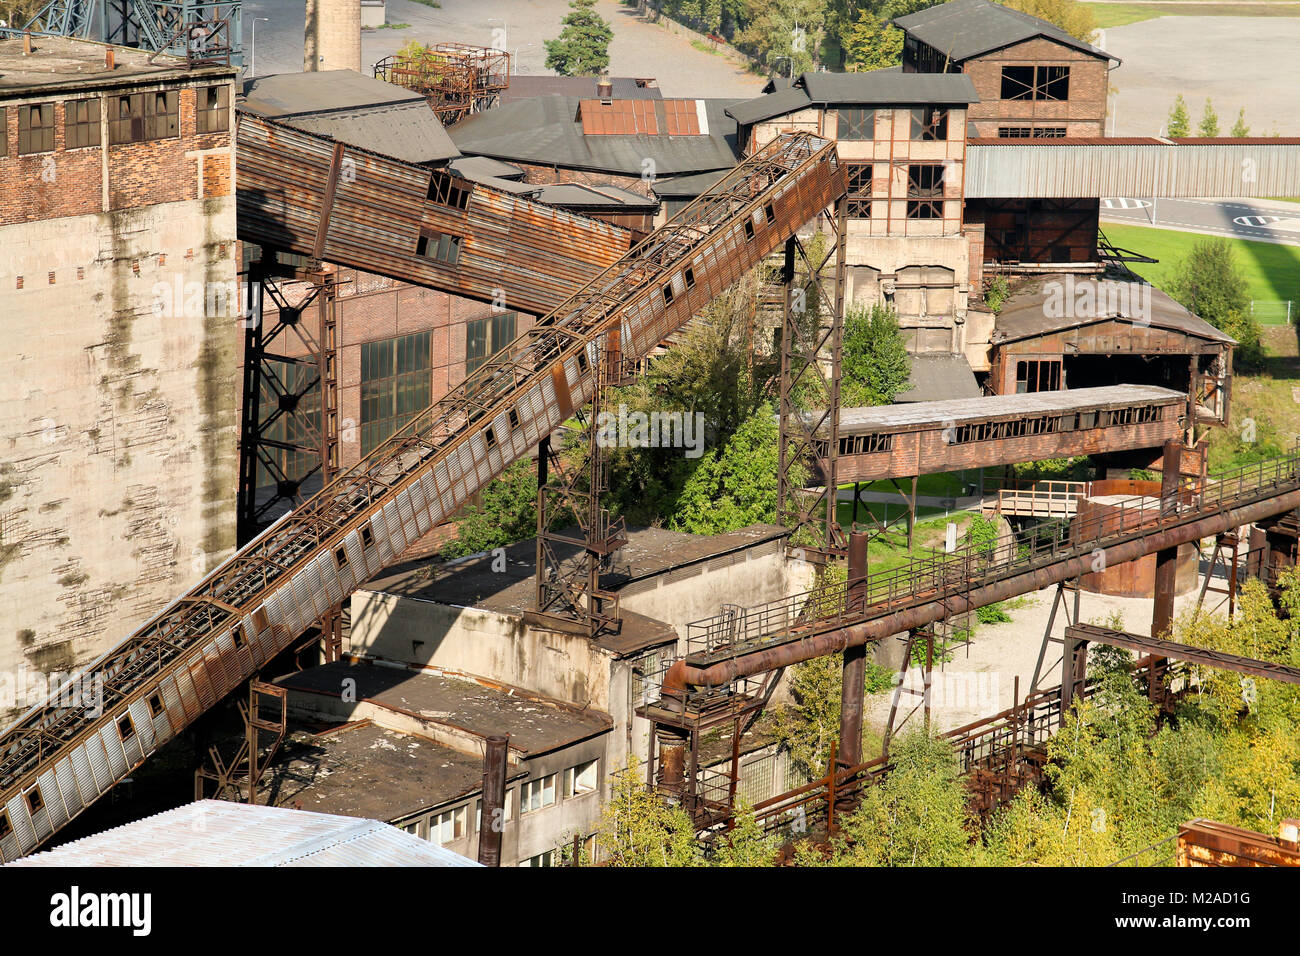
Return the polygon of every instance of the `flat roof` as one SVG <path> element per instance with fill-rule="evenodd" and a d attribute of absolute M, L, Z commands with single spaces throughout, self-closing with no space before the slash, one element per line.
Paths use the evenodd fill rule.
<path fill-rule="evenodd" d="M 338 661 L 295 673 L 278 682 L 291 690 L 339 697 L 345 679 L 355 680 L 356 699 L 370 701 L 384 708 L 433 723 L 443 724 L 480 737 L 509 732 L 511 749 L 526 757 L 546 753 L 607 732 L 613 727 L 609 714 L 591 709 L 581 711 L 539 698 L 491 687 L 471 679 L 357 661 Z M 478 773 L 481 778 L 482 764 L 478 762 Z"/>
<path fill-rule="evenodd" d="M 189 67 L 184 59 L 169 55 L 160 55 L 150 64 L 148 51 L 65 37 L 36 36 L 31 38 L 33 53 L 24 56 L 24 39 L 0 39 L 0 95 L 36 93 L 45 90 L 72 89 L 89 87 L 102 88 L 170 80 L 235 75 L 238 68 L 228 65 L 216 65 Z M 108 70 L 105 62 L 106 52 L 112 49 L 116 68 Z"/>
<path fill-rule="evenodd" d="M 1120 385 L 930 402 L 921 402 L 862 408 L 843 408 L 840 412 L 839 432 L 842 436 L 889 431 L 908 431 L 943 427 L 954 422 L 979 421 L 1008 417 L 1029 418 L 1087 408 L 1130 407 L 1139 402 L 1186 402 L 1188 396 L 1177 391 L 1154 386 L 1124 384 Z"/>
<path fill-rule="evenodd" d="M 476 862 L 385 823 L 374 820 L 215 800 L 202 800 L 13 861 L 6 866 L 262 866 L 480 866 Z"/>
<path fill-rule="evenodd" d="M 355 817 L 390 820 L 459 800 L 482 788 L 483 759 L 462 753 L 427 738 L 383 728 L 366 721 L 315 734 L 302 729 L 293 729 L 259 789 L 259 799 L 264 804 Z"/>

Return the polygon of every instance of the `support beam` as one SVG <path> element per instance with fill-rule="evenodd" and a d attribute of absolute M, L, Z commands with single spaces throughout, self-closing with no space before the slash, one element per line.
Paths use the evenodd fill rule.
<path fill-rule="evenodd" d="M 1067 640 L 1101 643 L 1191 663 L 1294 684 L 1300 684 L 1300 668 L 1280 664 L 1145 636 L 1110 629 L 1089 624 L 1066 627 Z"/>

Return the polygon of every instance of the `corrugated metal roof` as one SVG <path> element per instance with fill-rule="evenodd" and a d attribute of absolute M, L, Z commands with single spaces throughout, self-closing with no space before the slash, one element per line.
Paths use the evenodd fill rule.
<path fill-rule="evenodd" d="M 910 388 L 895 397 L 898 403 L 909 403 L 978 398 L 983 394 L 966 359 L 962 354 L 921 354 L 912 356 L 909 377 Z"/>
<path fill-rule="evenodd" d="M 456 146 L 466 154 L 494 157 L 501 160 L 641 176 L 647 159 L 653 161 L 656 175 L 671 175 L 730 169 L 737 162 L 736 124 L 724 111 L 738 100 L 703 100 L 709 135 L 672 136 L 661 128 L 658 135 L 584 135 L 578 116 L 578 98 L 552 95 L 517 101 L 469 117 L 448 131 Z"/>
<path fill-rule="evenodd" d="M 1186 402 L 1186 394 L 1154 386 L 1125 384 L 1113 386 L 1041 392 L 861 408 L 841 408 L 839 430 L 842 436 L 900 429 L 914 430 L 929 427 L 940 428 L 955 422 L 1011 417 L 1035 417 L 1090 407 L 1131 407 L 1135 402 L 1168 401 Z"/>
<path fill-rule="evenodd" d="M 502 179 L 511 180 L 523 178 L 524 172 L 516 166 L 486 157 L 470 156 L 462 156 L 451 161 L 448 166 L 451 171 L 464 178 L 474 181 L 490 179 L 497 183 Z"/>
<path fill-rule="evenodd" d="M 966 198 L 1094 198 L 1103 196 L 1177 198 L 1286 196 L 1300 194 L 1300 140 L 1273 140 L 1264 142 L 1221 140 L 1196 145 L 1157 141 L 1134 143 L 1097 140 L 1086 145 L 1057 140 L 1006 140 L 993 144 L 983 141 L 967 145 L 964 166 L 964 193 Z"/>
<path fill-rule="evenodd" d="M 15 866 L 480 866 L 471 860 L 379 821 L 205 799 L 5 864 Z"/>
<path fill-rule="evenodd" d="M 805 72 L 790 87 L 777 90 L 730 107 L 726 112 L 741 125 L 748 125 L 813 106 L 823 107 L 840 104 L 889 106 L 893 105 L 968 104 L 980 101 L 970 77 L 959 73 L 940 74 L 904 73 L 894 67 L 860 73 Z"/>
<path fill-rule="evenodd" d="M 1023 339 L 1115 318 L 1148 323 L 1153 327 L 1170 329 L 1211 341 L 1233 343 L 1233 339 L 1191 312 L 1163 291 L 1140 280 L 1104 279 L 1108 287 L 1100 290 L 1096 277 L 1053 274 L 1036 278 L 1017 288 L 1003 305 L 996 319 L 991 339 L 995 344 Z M 1047 300 L 1052 294 L 1069 296 L 1073 302 L 1085 299 L 1093 304 L 1094 315 L 1082 319 L 1075 309 L 1047 308 Z M 1110 308 L 1141 301 L 1146 315 L 1139 316 L 1134 309 Z"/>
<path fill-rule="evenodd" d="M 237 105 L 242 111 L 277 120 L 309 132 L 325 135 L 339 142 L 381 153 L 407 162 L 422 163 L 440 162 L 461 155 L 421 94 L 346 69 L 308 73 L 273 75 L 246 80 Z"/>
<path fill-rule="evenodd" d="M 547 95 L 560 95 L 584 98 L 598 97 L 597 77 L 572 77 L 513 74 L 510 79 L 509 86 L 500 93 L 500 103 L 505 104 L 532 97 Z M 662 98 L 662 91 L 655 85 L 642 85 L 656 83 L 653 78 L 609 77 L 613 98 L 622 100 L 633 99 L 657 100 Z"/>
<path fill-rule="evenodd" d="M 951 0 L 949 2 L 894 19 L 894 25 L 953 60 L 960 61 L 1038 36 L 1050 39 L 1072 48 L 1100 57 L 1118 60 L 1101 50 L 1077 39 L 1048 21 L 984 0 Z"/>

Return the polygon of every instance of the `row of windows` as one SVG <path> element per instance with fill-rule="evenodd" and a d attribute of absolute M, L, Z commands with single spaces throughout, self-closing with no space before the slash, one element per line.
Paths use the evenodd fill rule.
<path fill-rule="evenodd" d="M 908 164 L 907 219 L 942 219 L 942 204 L 944 188 L 944 164 Z M 873 168 L 872 164 L 846 163 L 848 182 L 848 200 L 847 215 L 851 218 L 865 219 L 871 217 L 871 201 L 873 194 Z"/>
<path fill-rule="evenodd" d="M 523 783 L 519 790 L 521 815 L 536 811 L 555 804 L 558 799 L 566 799 L 594 792 L 599 785 L 598 758 L 575 764 L 561 773 L 554 773 Z M 469 823 L 468 804 L 442 811 L 424 820 L 414 820 L 402 826 L 405 831 L 442 845 L 467 836 Z M 503 816 L 506 821 L 513 818 L 515 790 L 507 790 Z M 482 798 L 475 802 L 473 832 L 478 833 L 482 828 Z"/>
<path fill-rule="evenodd" d="M 1081 430 L 1153 423 L 1160 420 L 1162 405 L 1143 405 L 1119 409 L 1087 411 L 1060 415 L 992 422 L 979 422 L 954 426 L 948 429 L 950 444 L 961 444 Z M 893 448 L 894 434 L 841 435 L 839 445 L 840 455 L 858 455 L 890 452 Z"/>
<path fill-rule="evenodd" d="M 118 145 L 175 137 L 179 135 L 179 91 L 171 90 L 64 101 L 65 149 L 77 149 L 102 145 L 101 130 L 102 109 L 107 108 L 109 144 Z M 55 103 L 42 103 L 16 106 L 18 124 L 18 156 L 55 151 Z M 229 127 L 229 86 L 199 88 L 196 103 L 196 128 L 199 133 L 226 131 Z M 8 155 L 7 130 L 7 108 L 0 107 L 0 157 Z"/>
<path fill-rule="evenodd" d="M 949 110 L 932 105 L 910 109 L 910 140 L 915 141 L 926 141 L 947 140 Z M 862 141 L 875 139 L 876 110 L 872 108 L 856 108 L 842 107 L 837 110 L 837 139 L 847 141 Z"/>
<path fill-rule="evenodd" d="M 1064 138 L 1066 134 L 1066 127 L 998 127 L 998 138 L 1027 139 L 1047 139 Z"/>
<path fill-rule="evenodd" d="M 469 321 L 466 327 L 466 376 L 470 375 L 515 338 L 517 326 L 517 314 L 513 312 L 504 312 Z"/>
<path fill-rule="evenodd" d="M 361 348 L 361 454 L 367 454 L 431 404 L 431 332 L 425 331 L 391 339 L 363 344 Z"/>

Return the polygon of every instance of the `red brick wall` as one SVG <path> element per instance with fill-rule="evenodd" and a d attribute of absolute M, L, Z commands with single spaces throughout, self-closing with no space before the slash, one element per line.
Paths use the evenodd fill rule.
<path fill-rule="evenodd" d="M 962 69 L 971 79 L 982 101 L 970 106 L 969 118 L 974 121 L 980 136 L 997 137 L 999 126 L 1065 126 L 1067 136 L 1099 136 L 1104 134 L 1108 87 L 1108 65 L 1106 61 L 1043 38 L 1036 38 L 966 61 Z M 1001 100 L 1001 67 L 1014 65 L 1067 65 L 1071 68 L 1068 99 L 1064 101 L 1022 100 Z"/>
<path fill-rule="evenodd" d="M 0 225 L 104 212 L 103 189 L 104 151 L 108 150 L 109 210 L 199 198 L 199 157 L 186 157 L 186 152 L 231 148 L 231 132 L 196 134 L 196 87 L 172 82 L 120 89 L 107 94 L 83 92 L 66 94 L 57 99 L 34 102 L 54 102 L 55 151 L 22 156 L 18 154 L 18 106 L 11 102 L 3 103 L 7 135 L 7 155 L 0 157 Z M 103 116 L 116 93 L 142 92 L 162 89 L 179 89 L 179 136 L 155 141 L 109 146 L 101 126 L 101 145 L 69 150 L 65 148 L 65 102 L 99 96 Z M 203 156 L 203 196 L 228 196 L 231 188 L 230 155 Z M 230 85 L 229 80 L 213 76 L 200 85 Z"/>

